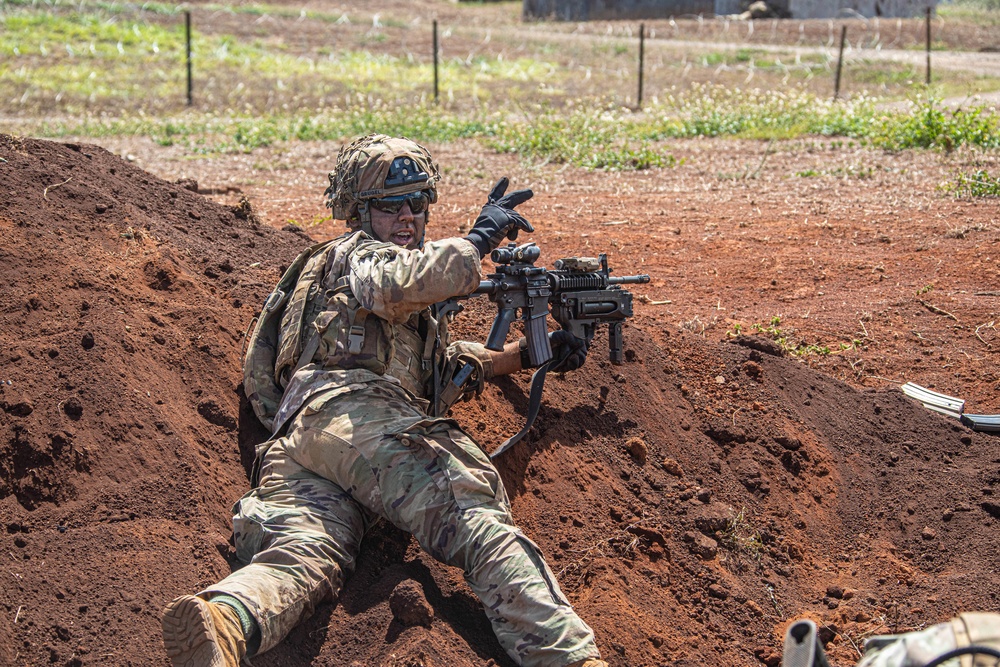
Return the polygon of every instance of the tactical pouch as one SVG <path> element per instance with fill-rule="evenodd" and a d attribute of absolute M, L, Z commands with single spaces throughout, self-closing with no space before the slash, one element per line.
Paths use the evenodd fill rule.
<path fill-rule="evenodd" d="M 442 374 L 443 378 L 442 386 L 437 393 L 437 404 L 434 408 L 434 416 L 444 416 L 457 401 L 461 400 L 466 401 L 481 394 L 485 385 L 485 373 L 482 361 L 473 354 L 461 353 L 449 359 Z"/>
<path fill-rule="evenodd" d="M 270 430 L 283 395 L 284 385 L 281 381 L 282 370 L 287 367 L 290 350 L 279 351 L 282 332 L 290 296 L 294 291 L 305 266 L 318 256 L 326 257 L 333 241 L 316 245 L 301 253 L 285 272 L 275 289 L 268 297 L 248 340 L 243 369 L 245 393 L 258 418 Z"/>
<path fill-rule="evenodd" d="M 233 539 L 236 550 L 236 557 L 244 564 L 250 563 L 252 559 L 260 550 L 267 531 L 265 525 L 268 520 L 268 508 L 257 496 L 256 490 L 252 490 L 237 501 L 232 508 L 233 514 Z"/>
<path fill-rule="evenodd" d="M 427 460 L 435 482 L 443 490 L 450 490 L 459 508 L 465 509 L 498 501 L 506 505 L 507 499 L 498 473 L 483 451 L 452 419 L 430 419 L 415 423 L 405 431 L 392 435 L 408 446 L 416 448 L 418 459 Z"/>
<path fill-rule="evenodd" d="M 392 326 L 380 317 L 370 316 L 370 312 L 362 308 L 350 289 L 347 278 L 343 277 L 337 282 L 337 287 L 327 302 L 326 307 L 313 321 L 313 329 L 319 340 L 318 348 L 312 360 L 320 362 L 325 367 L 337 367 L 347 369 L 362 368 L 380 375 L 385 374 L 394 350 L 394 335 Z"/>
<path fill-rule="evenodd" d="M 309 257 L 304 265 L 281 317 L 277 353 L 274 365 L 274 375 L 276 383 L 283 387 L 287 384 L 299 363 L 309 328 L 303 325 L 309 321 L 308 316 L 312 316 L 320 289 L 319 280 L 328 258 L 328 252 L 317 252 Z"/>

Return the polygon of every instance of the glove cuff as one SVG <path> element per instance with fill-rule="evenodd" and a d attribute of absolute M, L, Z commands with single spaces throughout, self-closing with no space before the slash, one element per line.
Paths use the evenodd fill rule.
<path fill-rule="evenodd" d="M 462 238 L 470 243 L 475 249 L 481 260 L 485 255 L 481 246 L 483 241 L 470 233 L 470 234 L 463 237 Z"/>

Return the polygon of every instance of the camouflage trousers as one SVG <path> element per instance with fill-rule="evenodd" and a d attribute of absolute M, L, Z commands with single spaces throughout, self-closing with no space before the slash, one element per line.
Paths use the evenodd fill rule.
<path fill-rule="evenodd" d="M 428 419 L 398 386 L 382 382 L 338 388 L 314 396 L 292 421 L 286 435 L 266 443 L 259 485 L 234 505 L 234 538 L 239 559 L 248 564 L 199 595 L 229 594 L 243 602 L 260 625 L 259 653 L 272 648 L 313 611 L 317 603 L 337 595 L 353 567 L 366 526 L 377 515 L 413 535 L 423 549 L 442 562 L 461 568 L 471 589 L 480 598 L 500 644 L 518 664 L 530 667 L 558 667 L 599 655 L 591 628 L 572 610 L 536 545 L 514 525 L 500 476 L 480 448 L 452 420 Z"/>

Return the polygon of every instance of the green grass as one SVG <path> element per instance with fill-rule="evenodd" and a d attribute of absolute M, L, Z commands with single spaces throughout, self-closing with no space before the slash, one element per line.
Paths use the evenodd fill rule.
<path fill-rule="evenodd" d="M 287 41 L 237 22 L 245 34 L 226 34 L 223 21 L 194 30 L 195 108 L 185 107 L 184 28 L 178 7 L 164 4 L 128 5 L 110 2 L 7 0 L 0 7 L 0 113 L 24 120 L 19 127 L 43 136 L 147 135 L 163 145 L 180 144 L 195 153 L 244 152 L 286 141 L 336 140 L 376 130 L 429 142 L 474 138 L 498 152 L 515 153 L 529 161 L 568 164 L 592 169 L 627 170 L 678 166 L 667 143 L 676 138 L 713 137 L 777 140 L 807 136 L 835 138 L 892 151 L 908 149 L 952 150 L 964 144 L 989 150 L 1000 147 L 1000 125 L 996 112 L 979 106 L 951 112 L 926 92 L 902 110 L 882 110 L 874 98 L 858 95 L 837 104 L 794 85 L 783 89 L 761 82 L 759 87 L 696 84 L 656 89 L 659 97 L 636 114 L 602 89 L 608 57 L 632 58 L 635 54 L 621 42 L 604 47 L 600 61 L 565 67 L 558 48 L 451 54 L 441 60 L 442 103 L 431 102 L 432 68 L 409 52 L 384 53 L 381 42 L 411 36 L 406 25 L 389 17 L 380 22 L 398 31 L 388 38 L 367 20 L 364 31 L 347 28 L 325 43 Z M 716 64 L 781 70 L 778 56 L 759 49 L 745 48 L 703 57 Z M 199 10 L 309 18 L 310 13 L 272 5 L 198 6 Z M 871 85 L 893 86 L 913 78 L 914 68 L 887 66 L 869 73 Z M 840 172 L 801 172 L 799 176 L 871 177 L 870 170 L 849 168 Z M 574 96 L 593 70 L 597 94 Z M 824 57 L 802 58 L 811 67 L 827 67 Z M 336 24 L 341 14 L 316 14 L 313 18 Z"/>
<path fill-rule="evenodd" d="M 617 170 L 675 166 L 677 161 L 672 156 L 657 150 L 648 139 L 631 131 L 637 125 L 626 117 L 627 112 L 615 111 L 595 112 L 580 110 L 570 114 L 548 110 L 524 122 L 503 121 L 493 126 L 485 143 L 496 151 L 514 153 L 535 159 L 559 163 L 567 163 L 588 168 Z"/>
<path fill-rule="evenodd" d="M 46 9 L 70 8 L 79 11 L 98 11 L 111 16 L 134 15 L 138 11 L 165 16 L 183 15 L 188 6 L 182 4 L 145 1 L 140 6 L 132 3 L 101 0 L 3 0 L 3 5 L 14 8 L 36 9 Z M 351 20 L 350 16 L 342 12 L 332 13 L 305 10 L 297 6 L 274 5 L 262 3 L 252 4 L 235 4 L 210 3 L 200 4 L 189 8 L 208 13 L 224 12 L 254 16 L 271 16 L 314 19 L 327 22 Z M 382 20 L 383 25 L 388 21 Z"/>
<path fill-rule="evenodd" d="M 766 546 L 760 531 L 753 523 L 746 508 L 741 508 L 738 514 L 729 520 L 725 528 L 718 535 L 720 545 L 731 552 L 735 558 L 737 569 L 741 569 L 740 559 L 745 558 L 755 563 L 759 567 L 766 552 Z"/>
<path fill-rule="evenodd" d="M 944 186 L 945 190 L 957 198 L 993 198 L 1000 197 L 1000 176 L 993 177 L 985 170 L 980 169 L 970 173 L 959 173 L 953 181 Z"/>
<path fill-rule="evenodd" d="M 805 178 L 810 178 L 822 176 L 830 176 L 840 179 L 845 179 L 866 180 L 872 178 L 873 174 L 873 168 L 859 164 L 853 164 L 846 167 L 839 167 L 819 170 L 811 169 L 795 172 L 794 176 Z"/>
<path fill-rule="evenodd" d="M 936 148 L 949 152 L 962 145 L 991 149 L 1000 147 L 1000 116 L 984 107 L 973 107 L 952 112 L 943 108 L 938 100 L 919 98 L 913 101 L 911 111 L 877 117 L 870 139 L 873 145 L 892 151 L 910 148 Z"/>
<path fill-rule="evenodd" d="M 1000 0 L 953 0 L 951 3 L 940 6 L 938 10 L 942 10 L 973 9 L 990 12 L 1000 13 Z"/>
<path fill-rule="evenodd" d="M 791 355 L 802 358 L 812 355 L 826 356 L 832 353 L 830 347 L 819 344 L 812 344 L 801 341 L 794 341 L 792 333 L 780 328 L 781 316 L 774 316 L 767 325 L 757 323 L 751 324 L 751 329 L 769 336 L 783 349 Z M 849 347 L 841 343 L 841 350 Z"/>
<path fill-rule="evenodd" d="M 868 60 L 849 63 L 845 69 L 843 81 L 848 82 L 853 86 L 892 86 L 911 85 L 924 82 L 925 73 L 911 65 Z"/>
<path fill-rule="evenodd" d="M 690 94 L 668 98 L 658 124 L 658 133 L 664 136 L 688 137 L 699 136 L 732 136 L 757 139 L 782 139 L 808 135 L 860 137 L 864 135 L 874 111 L 873 101 L 863 97 L 840 105 L 818 99 L 812 95 L 796 92 L 778 92 L 758 89 L 744 90 L 706 86 L 693 88 Z"/>
<path fill-rule="evenodd" d="M 955 0 L 952 2 L 938 5 L 936 10 L 939 17 L 945 20 L 964 20 L 974 22 L 981 26 L 993 26 L 1000 25 L 1000 0 Z"/>
<path fill-rule="evenodd" d="M 162 18 L 154 13 L 126 16 L 119 11 L 54 11 L 15 6 L 0 11 L 0 105 L 31 113 L 59 111 L 74 115 L 93 108 L 110 107 L 118 111 L 161 113 L 178 109 L 186 100 L 184 25 L 180 17 Z M 196 22 L 193 38 L 194 85 L 196 102 L 204 108 L 274 112 L 276 107 L 312 108 L 328 106 L 354 96 L 374 94 L 423 100 L 431 93 L 433 73 L 428 64 L 411 57 L 380 53 L 379 44 L 388 40 L 384 32 L 366 33 L 346 46 L 334 50 L 323 44 L 302 52 L 301 44 L 200 31 Z M 472 58 L 444 57 L 438 69 L 446 94 L 489 103 L 494 90 L 504 91 L 509 85 L 529 89 L 537 99 L 536 81 L 551 79 L 555 64 L 533 58 L 506 58 L 482 55 Z"/>
<path fill-rule="evenodd" d="M 422 142 L 447 142 L 462 138 L 481 136 L 490 132 L 488 124 L 476 119 L 461 120 L 428 108 L 419 114 L 412 114 L 412 110 L 379 106 L 374 108 L 357 108 L 324 114 L 288 116 L 279 115 L 259 116 L 220 116 L 190 113 L 167 119 L 148 117 L 121 119 L 96 118 L 80 121 L 43 122 L 35 127 L 37 135 L 51 137 L 76 136 L 98 137 L 111 136 L 147 136 L 164 146 L 180 143 L 195 153 L 246 152 L 280 142 L 336 140 L 376 131 L 409 137 Z"/>
<path fill-rule="evenodd" d="M 43 136 L 73 136 L 146 135 L 165 145 L 181 143 L 194 152 L 242 152 L 284 141 L 336 140 L 376 130 L 436 143 L 475 137 L 497 152 L 515 153 L 530 161 L 562 163 L 594 169 L 622 170 L 677 166 L 666 144 L 670 139 L 697 136 L 778 139 L 810 135 L 850 137 L 859 142 L 892 151 L 915 148 L 950 150 L 965 144 L 982 148 L 1000 148 L 1000 120 L 996 114 L 979 107 L 954 113 L 944 109 L 934 100 L 915 100 L 910 109 L 890 112 L 880 111 L 869 101 L 838 105 L 805 96 L 795 97 L 768 92 L 705 88 L 688 98 L 679 97 L 639 115 L 628 110 L 579 107 L 571 111 L 540 106 L 527 113 L 524 109 L 462 114 L 435 105 L 401 106 L 378 98 L 363 104 L 312 111 L 280 112 L 266 115 L 185 113 L 166 118 L 146 115 L 118 118 L 92 117 L 35 123 L 33 131 Z M 802 178 L 821 175 L 862 179 L 871 177 L 871 170 L 860 165 L 837 169 L 801 172 Z"/>

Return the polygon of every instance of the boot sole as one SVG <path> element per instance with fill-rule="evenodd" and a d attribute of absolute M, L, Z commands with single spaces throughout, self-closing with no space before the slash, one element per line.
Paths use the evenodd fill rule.
<path fill-rule="evenodd" d="M 204 600 L 188 594 L 170 603 L 163 612 L 162 627 L 164 647 L 174 667 L 224 667 L 224 660 L 215 643 L 216 628 Z"/>

